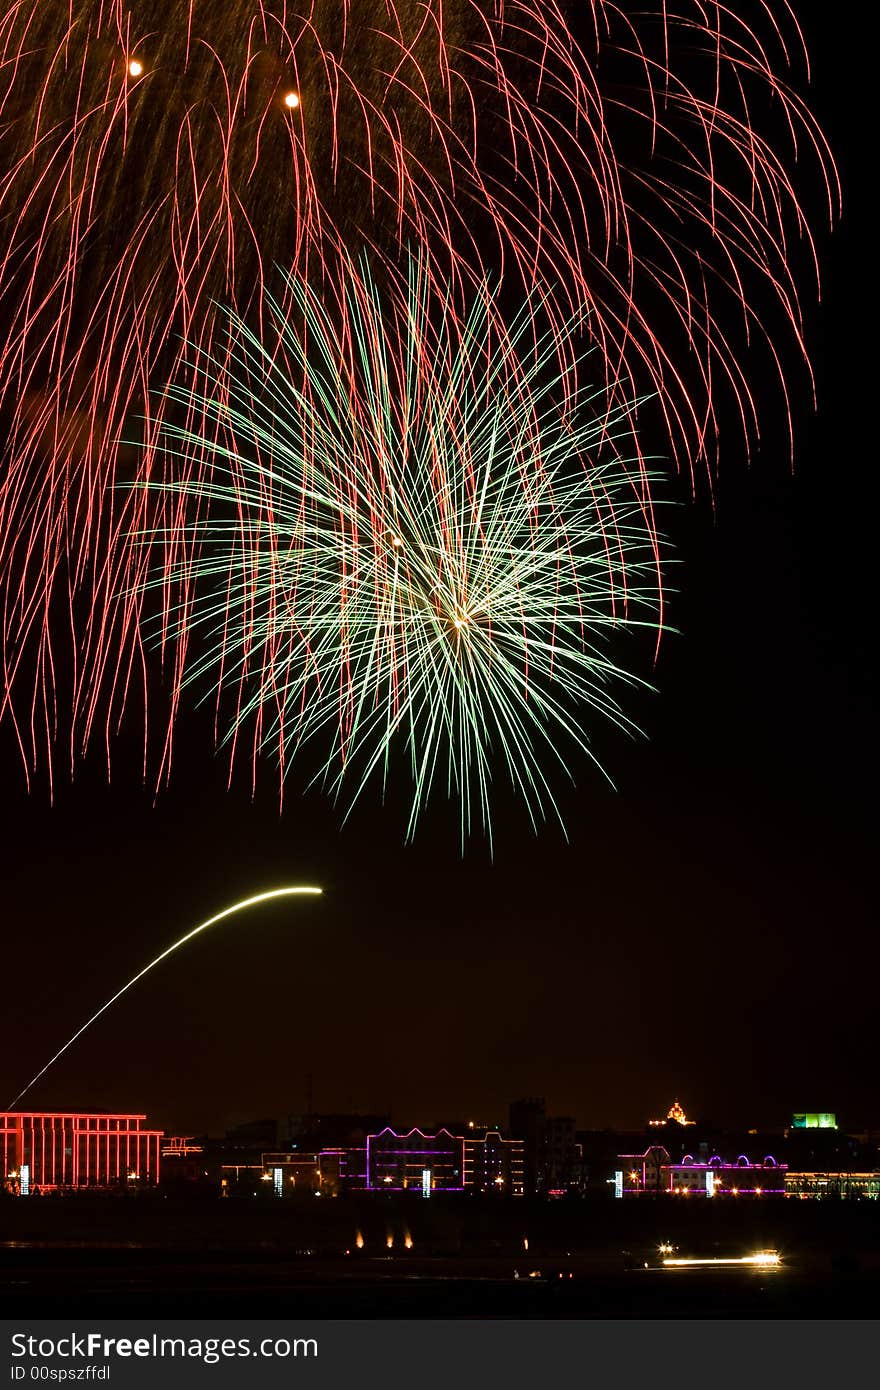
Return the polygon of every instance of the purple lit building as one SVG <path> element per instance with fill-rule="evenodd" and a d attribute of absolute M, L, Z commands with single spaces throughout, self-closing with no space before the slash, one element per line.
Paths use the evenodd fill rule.
<path fill-rule="evenodd" d="M 663 1165 L 664 1189 L 674 1195 L 687 1195 L 691 1193 L 712 1196 L 742 1196 L 746 1197 L 785 1196 L 787 1164 L 779 1164 L 773 1155 L 767 1155 L 760 1164 L 752 1162 L 744 1155 L 740 1155 L 735 1162 L 725 1162 L 716 1154 L 706 1162 L 696 1162 L 692 1155 L 686 1154 L 680 1163 Z"/>
<path fill-rule="evenodd" d="M 761 1162 L 753 1162 L 743 1153 L 733 1162 L 725 1161 L 716 1153 L 706 1160 L 698 1160 L 686 1153 L 680 1162 L 672 1162 L 668 1153 L 662 1146 L 654 1145 L 641 1154 L 619 1155 L 616 1177 L 616 1195 L 624 1196 L 669 1194 L 675 1196 L 733 1196 L 756 1197 L 785 1195 L 787 1166 L 768 1153 Z"/>
<path fill-rule="evenodd" d="M 464 1187 L 464 1138 L 442 1129 L 433 1134 L 426 1134 L 416 1128 L 400 1135 L 388 1126 L 379 1133 L 368 1136 L 366 1148 L 366 1188 L 375 1191 L 398 1191 L 409 1190 L 427 1195 L 435 1191 L 462 1191 Z"/>
<path fill-rule="evenodd" d="M 618 1155 L 618 1165 L 619 1181 L 616 1189 L 621 1196 L 650 1193 L 655 1195 L 667 1188 L 668 1184 L 664 1176 L 670 1165 L 670 1155 L 664 1147 L 659 1145 L 651 1145 L 642 1153 L 624 1154 Z"/>

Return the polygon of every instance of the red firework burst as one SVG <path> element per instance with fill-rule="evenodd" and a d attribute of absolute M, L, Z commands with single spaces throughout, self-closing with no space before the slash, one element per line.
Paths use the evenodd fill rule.
<path fill-rule="evenodd" d="M 798 285 L 803 259 L 816 261 L 812 236 L 793 170 L 803 151 L 809 153 L 832 218 L 839 193 L 827 144 L 789 76 L 807 57 L 789 7 L 754 3 L 754 24 L 721 5 L 572 6 L 549 0 L 234 0 L 208 7 L 181 0 L 7 1 L 0 11 L 0 313 L 7 328 L 0 356 L 3 713 L 12 719 L 27 768 L 66 731 L 72 764 L 99 728 L 107 738 L 147 677 L 139 627 L 141 559 L 125 544 L 155 494 L 118 486 L 166 466 L 153 447 L 166 405 L 152 393 L 170 379 L 194 382 L 199 352 L 218 358 L 217 302 L 256 318 L 275 263 L 321 284 L 332 310 L 343 320 L 345 257 L 369 246 L 376 273 L 395 277 L 405 249 L 416 246 L 439 294 L 451 283 L 461 300 L 492 270 L 512 300 L 539 284 L 551 323 L 582 313 L 600 353 L 609 403 L 653 393 L 659 402 L 667 448 L 693 473 L 712 458 L 725 397 L 747 445 L 759 425 L 745 360 L 757 340 L 789 406 L 782 354 L 786 336 L 806 363 Z M 143 416 L 147 449 L 127 452 L 118 442 L 133 416 Z M 188 475 L 205 465 L 199 450 L 174 464 Z"/>

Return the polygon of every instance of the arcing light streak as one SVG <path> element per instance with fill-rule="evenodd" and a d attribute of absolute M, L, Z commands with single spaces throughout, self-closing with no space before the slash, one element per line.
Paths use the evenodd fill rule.
<path fill-rule="evenodd" d="M 125 538 L 145 522 L 146 494 L 118 489 L 133 463 L 116 445 L 126 418 L 147 410 L 141 478 L 154 478 L 163 407 L 150 399 L 151 386 L 179 376 L 184 338 L 214 359 L 222 352 L 214 305 L 230 304 L 257 329 L 262 291 L 275 263 L 290 267 L 337 301 L 346 255 L 368 245 L 376 274 L 393 272 L 406 245 L 418 245 L 438 293 L 451 282 L 460 308 L 488 269 L 499 268 L 508 296 L 542 284 L 548 314 L 557 327 L 586 312 L 609 408 L 652 394 L 659 417 L 656 443 L 694 474 L 713 456 L 721 431 L 736 452 L 759 431 L 753 379 L 773 377 L 789 410 L 784 342 L 806 360 L 801 280 L 816 280 L 812 222 L 801 200 L 802 171 L 812 163 L 830 217 L 840 194 L 826 140 L 793 84 L 806 67 L 802 37 L 786 0 L 759 0 L 751 22 L 734 7 L 693 0 L 569 4 L 556 0 L 250 0 L 157 0 L 145 10 L 121 0 L 0 0 L 0 319 L 5 327 L 0 348 L 0 713 L 12 723 L 27 775 L 44 757 L 74 764 L 91 743 L 110 740 L 124 708 L 149 705 L 138 586 Z M 177 477 L 197 476 L 203 460 L 180 452 Z"/>
<path fill-rule="evenodd" d="M 310 886 L 295 886 L 272 890 L 256 895 L 230 906 L 185 934 L 163 951 L 133 977 L 95 1012 L 68 1040 L 27 1084 L 7 1108 L 12 1111 L 28 1091 L 92 1024 L 117 1000 L 156 966 L 193 938 L 231 916 L 268 901 L 297 895 L 318 896 L 322 894 L 322 888 Z"/>
<path fill-rule="evenodd" d="M 152 564 L 166 665 L 181 672 L 180 684 L 215 692 L 232 759 L 270 753 L 282 777 L 306 744 L 318 750 L 318 778 L 352 805 L 374 774 L 383 787 L 408 763 L 411 788 L 408 835 L 437 783 L 460 805 L 462 840 L 470 833 L 474 812 L 491 839 L 490 787 L 499 772 L 522 799 L 533 824 L 556 809 L 549 769 L 571 775 L 562 749 L 577 747 L 593 759 L 588 714 L 631 728 L 612 687 L 639 683 L 616 664 L 615 633 L 650 627 L 656 640 L 659 588 L 658 552 L 642 459 L 621 452 L 634 446 L 628 412 L 608 408 L 606 393 L 559 380 L 559 347 L 577 357 L 581 323 L 537 335 L 541 301 L 535 294 L 503 331 L 490 286 L 481 286 L 462 325 L 449 295 L 438 304 L 422 256 L 413 256 L 399 294 L 380 293 L 367 265 L 347 267 L 345 332 L 335 326 L 316 287 L 292 275 L 285 286 L 294 313 L 267 297 L 261 338 L 234 315 L 214 386 L 199 392 L 173 386 L 167 395 L 184 417 L 203 421 L 200 432 L 165 421 L 166 448 L 201 452 L 207 462 L 197 478 L 155 486 L 174 504 L 176 523 L 146 532 L 140 541 Z M 201 359 L 202 380 L 209 381 L 212 363 Z"/>

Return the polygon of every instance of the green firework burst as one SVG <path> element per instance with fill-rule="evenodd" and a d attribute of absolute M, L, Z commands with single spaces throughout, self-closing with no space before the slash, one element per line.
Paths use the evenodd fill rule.
<path fill-rule="evenodd" d="M 285 310 L 268 297 L 259 334 L 231 313 L 223 358 L 193 358 L 198 387 L 170 387 L 179 422 L 167 414 L 165 449 L 202 454 L 199 476 L 159 485 L 164 520 L 139 541 L 151 545 L 152 587 L 178 596 L 163 605 L 163 635 L 177 647 L 180 684 L 216 696 L 222 738 L 236 758 L 276 756 L 283 785 L 307 744 L 318 753 L 318 780 L 349 809 L 368 787 L 405 775 L 411 784 L 407 837 L 431 793 L 441 788 L 459 805 L 463 841 L 478 824 L 491 840 L 493 788 L 504 781 L 521 797 L 533 824 L 559 813 L 553 785 L 579 753 L 591 759 L 590 721 L 597 715 L 632 730 L 616 691 L 641 682 L 614 657 L 619 630 L 657 626 L 660 601 L 656 535 L 628 414 L 598 410 L 607 391 L 565 393 L 558 376 L 559 331 L 536 335 L 537 293 L 506 328 L 487 284 L 462 320 L 413 256 L 398 291 L 380 293 L 366 266 L 352 266 L 341 316 L 331 319 L 313 286 L 294 276 L 286 281 Z M 576 345 L 580 323 L 564 330 Z"/>

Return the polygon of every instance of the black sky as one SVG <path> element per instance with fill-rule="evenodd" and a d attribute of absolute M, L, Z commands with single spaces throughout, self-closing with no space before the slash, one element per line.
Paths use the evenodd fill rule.
<path fill-rule="evenodd" d="M 319 794 L 289 799 L 282 818 L 270 786 L 252 802 L 245 788 L 229 792 L 194 723 L 173 785 L 155 807 L 122 759 L 108 788 L 92 766 L 49 807 L 44 787 L 27 794 L 9 740 L 3 743 L 3 1047 L 0 1062 L 4 1104 L 94 1007 L 177 934 L 237 897 L 287 882 L 316 881 L 327 888 L 320 905 L 269 908 L 196 944 L 113 1008 L 29 1096 L 35 1107 L 143 1109 L 168 1129 L 192 1133 L 242 1119 L 305 1109 L 308 1079 L 317 1109 L 390 1109 L 399 1122 L 458 1116 L 503 1120 L 509 1098 L 534 1093 L 586 1125 L 640 1123 L 678 1094 L 690 1112 L 730 1123 L 781 1125 L 795 1109 L 835 1109 L 847 1124 L 880 1123 L 876 1091 L 876 700 L 872 664 L 875 610 L 875 396 L 860 324 L 877 254 L 868 239 L 861 135 L 867 104 L 859 46 L 825 6 L 805 18 L 814 63 L 813 103 L 831 138 L 845 183 L 844 225 L 823 247 L 824 305 L 809 324 L 818 377 L 819 413 L 811 418 L 799 377 L 798 459 L 793 477 L 781 435 L 771 429 L 750 469 L 730 451 L 724 460 L 714 503 L 671 490 L 682 502 L 667 522 L 679 552 L 671 619 L 682 635 L 667 638 L 654 677 L 658 692 L 635 701 L 644 742 L 602 733 L 599 748 L 617 791 L 579 762 L 576 789 L 563 800 L 570 844 L 551 828 L 535 839 L 520 817 L 502 817 L 494 863 L 479 845 L 460 858 L 454 815 L 435 807 L 411 848 L 402 847 L 399 818 L 365 803 L 345 829 Z"/>

